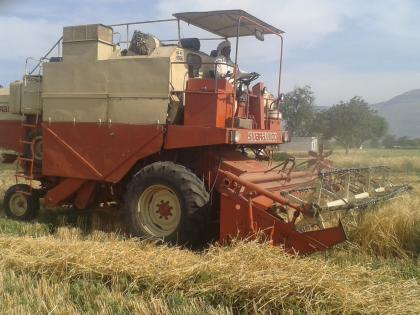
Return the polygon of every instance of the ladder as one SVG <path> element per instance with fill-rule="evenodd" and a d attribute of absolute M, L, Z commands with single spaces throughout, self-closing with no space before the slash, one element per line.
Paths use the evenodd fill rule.
<path fill-rule="evenodd" d="M 39 114 L 36 114 L 33 120 L 31 120 L 32 115 L 25 115 L 22 121 L 23 137 L 25 138 L 19 140 L 22 149 L 17 158 L 16 170 L 15 174 L 16 184 L 17 184 L 23 180 L 29 187 L 29 192 L 21 191 L 22 194 L 31 195 L 33 187 L 32 188 L 33 181 L 38 174 L 39 176 L 39 169 L 36 168 L 35 161 L 35 155 L 33 141 L 29 140 L 29 135 L 39 127 Z M 26 152 L 30 152 L 30 156 L 25 155 Z M 30 150 L 26 150 L 27 146 L 29 146 Z"/>

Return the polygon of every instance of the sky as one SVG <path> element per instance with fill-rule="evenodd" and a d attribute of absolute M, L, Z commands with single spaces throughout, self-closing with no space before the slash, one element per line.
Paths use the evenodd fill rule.
<path fill-rule="evenodd" d="M 284 38 L 284 57 L 282 79 L 282 91 L 287 92 L 298 86 L 310 85 L 315 94 L 317 106 L 329 106 L 358 95 L 370 103 L 382 102 L 406 91 L 420 89 L 420 0 L 267 0 L 263 1 L 239 0 L 210 1 L 194 0 L 94 0 L 20 0 L 0 0 L 0 84 L 5 86 L 23 76 L 26 57 L 41 57 L 61 36 L 63 26 L 100 23 L 107 24 L 171 18 L 172 13 L 188 11 L 200 11 L 230 9 L 242 9 L 285 31 Z M 239 63 L 242 70 L 260 72 L 262 80 L 275 91 L 278 70 L 279 40 L 272 36 L 266 36 L 265 42 L 260 42 L 251 37 L 240 41 Z M 162 39 L 176 38 L 176 26 L 172 23 L 163 23 L 153 27 L 141 27 L 140 30 L 158 35 Z M 183 25 L 183 36 L 202 34 L 187 25 Z M 208 53 L 218 43 L 208 42 L 202 48 Z"/>

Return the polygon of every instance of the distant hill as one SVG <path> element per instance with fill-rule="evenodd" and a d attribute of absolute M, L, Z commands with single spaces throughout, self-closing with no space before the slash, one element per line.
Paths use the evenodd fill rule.
<path fill-rule="evenodd" d="M 378 111 L 378 114 L 384 117 L 388 121 L 389 127 L 388 134 L 393 134 L 399 137 L 403 136 L 407 136 L 411 138 L 420 138 L 420 89 L 416 89 L 407 92 L 400 95 L 396 96 L 389 100 L 384 102 L 372 105 L 372 108 Z"/>

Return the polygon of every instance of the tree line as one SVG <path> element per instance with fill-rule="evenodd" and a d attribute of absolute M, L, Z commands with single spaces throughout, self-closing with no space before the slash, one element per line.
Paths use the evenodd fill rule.
<path fill-rule="evenodd" d="M 386 148 L 420 148 L 420 138 L 418 138 L 412 139 L 406 136 L 401 137 L 397 137 L 394 135 L 386 135 L 382 140 L 382 145 Z"/>
<path fill-rule="evenodd" d="M 324 142 L 334 139 L 338 143 L 344 147 L 347 154 L 351 148 L 358 148 L 367 142 L 378 143 L 386 134 L 388 125 L 385 119 L 377 114 L 363 98 L 356 96 L 347 101 L 342 101 L 330 107 L 321 108 L 316 106 L 314 94 L 309 85 L 302 87 L 297 87 L 292 91 L 286 94 L 282 109 L 283 118 L 286 124 L 286 128 L 291 136 L 318 136 Z"/>

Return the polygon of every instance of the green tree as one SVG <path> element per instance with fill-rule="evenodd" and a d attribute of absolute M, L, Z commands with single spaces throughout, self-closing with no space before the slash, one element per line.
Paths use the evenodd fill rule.
<path fill-rule="evenodd" d="M 396 145 L 397 145 L 397 140 L 395 136 L 396 135 L 387 135 L 383 138 L 382 143 L 382 145 L 386 147 L 384 148 L 391 148 Z"/>
<path fill-rule="evenodd" d="M 398 147 L 413 148 L 420 147 L 420 138 L 410 138 L 407 136 L 403 136 L 398 138 L 397 139 L 395 135 L 388 135 L 384 137 L 381 144 L 387 148 Z"/>
<path fill-rule="evenodd" d="M 309 136 L 311 135 L 313 123 L 315 115 L 315 106 L 314 104 L 315 98 L 310 86 L 305 86 L 303 87 L 297 87 L 292 91 L 285 95 L 285 101 L 282 107 L 282 112 L 283 118 L 286 123 L 286 128 L 292 136 Z"/>
<path fill-rule="evenodd" d="M 380 116 L 373 110 L 369 106 L 361 97 L 353 97 L 351 100 L 337 104 L 318 114 L 316 121 L 316 128 L 325 140 L 334 139 L 339 143 L 345 147 L 347 154 L 350 148 L 359 147 L 367 140 L 377 140 L 384 136 L 387 129 L 387 124 L 384 118 Z"/>

